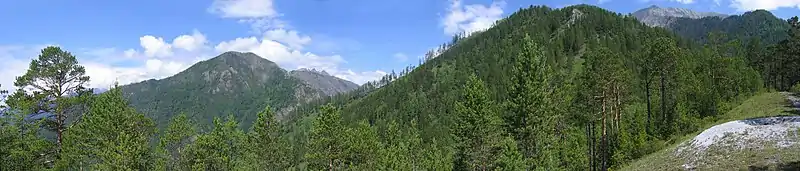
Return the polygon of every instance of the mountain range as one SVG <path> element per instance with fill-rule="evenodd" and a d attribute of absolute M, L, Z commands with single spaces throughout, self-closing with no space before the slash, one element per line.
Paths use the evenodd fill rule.
<path fill-rule="evenodd" d="M 159 126 L 163 126 L 173 115 L 184 113 L 194 118 L 203 125 L 209 125 L 214 117 L 233 115 L 243 123 L 251 123 L 256 113 L 269 106 L 275 110 L 287 112 L 292 110 L 294 106 L 318 98 L 352 90 L 359 86 L 355 83 L 332 76 L 324 72 L 314 70 L 302 69 L 289 72 L 281 68 L 277 64 L 259 56 L 253 53 L 231 52 L 225 52 L 216 57 L 200 62 L 173 76 L 158 80 L 153 79 L 122 86 L 123 93 L 133 107 L 151 117 L 156 121 Z"/>
<path fill-rule="evenodd" d="M 709 17 L 717 19 L 722 19 L 728 17 L 728 15 L 712 12 L 698 12 L 687 9 L 670 7 L 664 8 L 654 5 L 647 8 L 641 9 L 631 14 L 642 22 L 649 26 L 666 27 L 670 26 L 678 18 L 682 18 L 699 19 Z"/>
<path fill-rule="evenodd" d="M 701 43 L 705 43 L 711 40 L 709 33 L 722 33 L 717 35 L 720 40 L 715 41 L 727 42 L 733 40 L 740 40 L 740 43 L 747 43 L 754 38 L 758 38 L 760 42 L 767 44 L 774 44 L 789 37 L 785 31 L 790 27 L 785 21 L 777 17 L 770 12 L 765 10 L 758 10 L 746 12 L 740 15 L 729 15 L 711 12 L 698 12 L 687 9 L 679 8 L 664 8 L 656 6 L 651 6 L 632 13 L 632 15 L 643 23 L 649 26 L 662 27 L 669 30 L 682 37 L 694 40 Z"/>

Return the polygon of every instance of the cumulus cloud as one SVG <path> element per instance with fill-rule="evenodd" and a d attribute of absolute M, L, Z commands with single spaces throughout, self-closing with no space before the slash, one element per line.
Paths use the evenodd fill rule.
<path fill-rule="evenodd" d="M 356 71 L 340 68 L 346 62 L 340 55 L 320 55 L 302 50 L 312 42 L 312 38 L 301 34 L 295 30 L 287 29 L 286 23 L 279 19 L 280 14 L 274 9 L 272 0 L 215 0 L 208 11 L 224 18 L 236 19 L 241 22 L 251 25 L 256 32 L 257 36 L 235 38 L 231 40 L 221 41 L 214 45 L 207 39 L 206 35 L 195 29 L 190 34 L 180 35 L 171 39 L 154 35 L 144 35 L 138 39 L 140 47 L 128 48 L 98 48 L 78 51 L 74 53 L 78 58 L 81 65 L 85 66 L 87 73 L 91 78 L 88 87 L 99 88 L 106 88 L 117 82 L 124 85 L 150 79 L 161 79 L 174 75 L 200 61 L 208 59 L 225 51 L 253 52 L 260 56 L 277 63 L 284 68 L 290 70 L 302 68 L 314 68 L 320 70 L 324 70 L 334 76 L 361 84 L 369 81 L 378 79 L 387 73 L 380 70 L 370 71 Z M 3 62 L 0 71 L 0 82 L 4 89 L 12 89 L 14 77 L 24 74 L 31 59 L 37 55 L 42 46 L 0 46 L 0 58 Z"/>
<path fill-rule="evenodd" d="M 339 66 L 347 62 L 339 55 L 322 56 L 312 53 L 299 51 L 279 42 L 265 38 L 260 39 L 255 37 L 248 37 L 246 38 L 237 38 L 233 40 L 221 42 L 213 48 L 219 53 L 230 51 L 251 52 L 259 56 L 269 60 L 275 62 L 284 68 L 291 70 L 303 68 L 311 68 L 319 70 L 324 70 L 332 75 L 358 84 L 362 84 L 372 80 L 376 80 L 387 74 L 380 70 L 356 72 L 350 69 L 343 69 Z"/>
<path fill-rule="evenodd" d="M 292 49 L 289 47 L 276 41 L 268 39 L 259 39 L 255 37 L 249 37 L 247 38 L 239 38 L 232 40 L 219 43 L 215 48 L 218 53 L 229 51 L 252 52 L 264 58 L 277 63 L 283 67 L 288 69 L 307 68 L 313 68 L 327 70 L 333 69 L 340 64 L 345 62 L 339 55 L 327 56 L 319 56 L 315 54 Z"/>
<path fill-rule="evenodd" d="M 168 43 L 164 42 L 163 38 L 149 35 L 146 35 L 139 38 L 141 47 L 143 47 L 145 51 L 144 52 L 146 56 L 151 57 L 162 57 L 171 56 L 172 54 L 172 46 Z"/>
<path fill-rule="evenodd" d="M 780 8 L 800 8 L 800 0 L 731 0 L 730 6 L 740 11 L 747 11 L 754 10 L 758 9 L 773 10 Z"/>
<path fill-rule="evenodd" d="M 122 67 L 91 61 L 80 63 L 86 68 L 87 74 L 91 79 L 89 83 L 89 87 L 100 88 L 106 88 L 112 85 L 116 82 L 121 85 L 133 83 L 149 79 L 160 79 L 165 78 L 183 70 L 188 67 L 187 63 L 184 63 L 176 61 L 164 61 L 157 59 L 148 59 L 143 66 Z"/>
<path fill-rule="evenodd" d="M 192 34 L 190 35 L 183 35 L 176 37 L 173 41 L 173 43 L 174 47 L 183 49 L 189 51 L 193 51 L 203 47 L 207 42 L 205 35 L 204 35 L 197 30 L 194 30 Z"/>
<path fill-rule="evenodd" d="M 298 49 L 298 50 L 302 49 L 304 45 L 308 44 L 311 40 L 311 38 L 307 36 L 299 35 L 297 31 L 292 30 L 278 29 L 273 29 L 275 30 L 270 30 L 264 33 L 265 38 L 268 39 L 274 40 L 279 42 L 287 44 L 290 47 L 294 49 Z"/>
<path fill-rule="evenodd" d="M 444 32 L 449 35 L 454 35 L 462 33 L 466 33 L 468 34 L 477 31 L 481 31 L 490 28 L 498 20 L 502 18 L 503 10 L 505 3 L 504 1 L 494 1 L 491 5 L 487 6 L 479 4 L 463 5 L 461 0 L 450 0 L 451 3 L 448 9 L 448 13 L 446 15 L 441 21 L 441 23 L 444 27 Z"/>
<path fill-rule="evenodd" d="M 0 90 L 13 90 L 14 88 L 13 82 L 17 76 L 21 76 L 26 71 L 31 58 L 37 53 L 37 49 L 27 48 L 20 46 L 0 46 L 0 60 L 2 60 L 2 66 L 0 66 L 0 86 L 1 84 Z"/>
<path fill-rule="evenodd" d="M 271 61 L 275 62 L 284 68 L 290 70 L 302 68 L 312 68 L 325 71 L 335 76 L 361 84 L 372 79 L 377 79 L 381 77 L 376 75 L 384 75 L 382 71 L 360 72 L 354 72 L 350 70 L 341 69 L 339 66 L 346 62 L 341 56 L 337 55 L 324 56 L 302 50 L 313 41 L 310 36 L 302 35 L 298 31 L 289 29 L 288 23 L 280 19 L 281 14 L 276 11 L 272 0 L 215 0 L 209 8 L 209 12 L 219 15 L 223 18 L 228 18 L 237 19 L 240 23 L 248 24 L 252 27 L 252 31 L 259 36 L 255 36 L 235 38 L 235 39 L 221 42 L 214 47 L 217 53 L 229 51 L 252 52 Z"/>

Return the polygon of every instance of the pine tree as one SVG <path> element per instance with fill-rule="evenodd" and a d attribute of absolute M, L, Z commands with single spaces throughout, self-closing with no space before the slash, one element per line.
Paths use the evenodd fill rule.
<path fill-rule="evenodd" d="M 483 82 L 474 75 L 470 75 L 468 79 L 464 91 L 463 100 L 455 103 L 456 121 L 454 133 L 460 143 L 458 147 L 459 151 L 458 159 L 460 166 L 470 170 L 493 170 L 498 145 L 497 140 L 501 138 L 502 133 L 501 124 L 502 120 L 500 119 L 493 103 L 489 98 L 486 88 Z"/>
<path fill-rule="evenodd" d="M 239 123 L 235 121 L 234 115 L 230 115 L 223 121 L 218 118 L 214 118 L 214 127 L 212 131 L 199 136 L 195 142 L 187 147 L 185 153 L 182 154 L 182 165 L 189 167 L 192 170 L 234 170 L 241 169 L 246 166 L 246 162 L 243 157 L 246 151 L 246 134 L 239 128 Z"/>
<path fill-rule="evenodd" d="M 522 153 L 526 158 L 535 160 L 542 155 L 541 150 L 545 146 L 546 142 L 536 137 L 543 137 L 550 136 L 546 130 L 550 127 L 547 122 L 552 115 L 545 114 L 549 111 L 550 106 L 547 101 L 550 97 L 549 83 L 552 72 L 546 62 L 546 58 L 540 48 L 527 34 L 523 39 L 522 51 L 514 59 L 514 66 L 512 69 L 512 84 L 509 91 L 511 96 L 508 106 L 509 114 L 505 118 L 509 133 L 512 132 L 515 138 L 520 145 Z"/>
<path fill-rule="evenodd" d="M 44 155 L 53 147 L 53 143 L 38 136 L 42 121 L 30 121 L 25 119 L 25 114 L 15 109 L 11 106 L 4 105 L 4 101 L 7 94 L 6 90 L 0 90 L 0 168 L 11 170 L 43 170 L 49 166 L 48 161 L 53 159 L 48 159 L 49 155 Z"/>
<path fill-rule="evenodd" d="M 275 114 L 268 105 L 265 109 L 257 114 L 257 119 L 253 125 L 248 136 L 249 150 L 248 156 L 250 164 L 253 164 L 255 170 L 282 170 L 288 168 L 290 163 L 289 158 L 290 154 L 288 144 L 281 137 L 281 125 L 275 118 Z"/>
<path fill-rule="evenodd" d="M 48 123 L 57 135 L 56 140 L 57 150 L 61 150 L 63 133 L 67 128 L 67 120 L 76 117 L 69 115 L 75 113 L 69 111 L 76 105 L 86 102 L 79 98 L 71 98 L 65 97 L 71 93 L 85 94 L 87 90 L 83 87 L 89 82 L 89 76 L 85 76 L 85 70 L 83 66 L 79 65 L 76 57 L 69 52 L 65 51 L 58 47 L 53 46 L 49 46 L 41 50 L 39 57 L 32 60 L 26 73 L 15 80 L 14 85 L 20 89 L 26 89 L 30 91 L 15 91 L 14 100 L 19 108 L 27 108 L 20 110 L 25 110 L 40 111 L 36 109 L 40 109 L 55 115 L 53 123 Z M 44 102 L 43 104 L 35 103 L 27 103 L 30 104 L 38 104 L 40 105 L 24 106 L 20 105 L 21 101 Z M 25 93 L 32 92 L 32 94 Z"/>
<path fill-rule="evenodd" d="M 159 150 L 164 150 L 159 153 L 164 156 L 157 162 L 164 162 L 164 169 L 175 170 L 182 170 L 189 169 L 181 166 L 180 164 L 181 158 L 181 154 L 183 154 L 192 137 L 196 136 L 197 129 L 193 123 L 184 112 L 172 118 L 169 124 L 160 137 Z"/>
<path fill-rule="evenodd" d="M 309 135 L 308 145 L 309 145 L 305 158 L 311 168 L 319 170 L 333 170 L 340 167 L 344 164 L 346 148 L 344 143 L 345 141 L 344 137 L 346 129 L 343 125 L 339 109 L 329 104 L 328 105 L 322 106 L 314 121 L 313 126 Z"/>
<path fill-rule="evenodd" d="M 123 98 L 120 88 L 116 87 L 100 95 L 92 102 L 90 110 L 85 115 L 80 122 L 64 135 L 64 146 L 61 160 L 58 164 L 58 168 L 69 169 L 116 170 L 143 170 L 152 169 L 152 159 L 149 141 L 154 132 L 155 125 L 153 121 L 128 106 L 128 102 Z"/>

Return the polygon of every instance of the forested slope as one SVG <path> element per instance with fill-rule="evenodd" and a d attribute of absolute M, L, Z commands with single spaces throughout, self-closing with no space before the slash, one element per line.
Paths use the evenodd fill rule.
<path fill-rule="evenodd" d="M 771 12 L 764 10 L 755 10 L 739 15 L 735 15 L 722 18 L 716 17 L 708 17 L 696 19 L 694 18 L 675 18 L 673 23 L 665 27 L 679 35 L 685 38 L 692 39 L 700 42 L 711 43 L 717 39 L 721 39 L 725 42 L 733 40 L 738 40 L 743 43 L 747 43 L 753 39 L 759 39 L 760 43 L 771 45 L 786 39 L 788 35 L 786 31 L 790 28 L 789 24 L 781 19 L 775 16 Z M 728 35 L 724 37 L 709 37 L 714 35 L 709 33 L 722 33 Z"/>
<path fill-rule="evenodd" d="M 475 75 L 486 84 L 486 93 L 492 102 L 489 108 L 502 119 L 500 133 L 514 138 L 529 166 L 536 168 L 586 169 L 615 167 L 659 149 L 677 136 L 697 130 L 698 125 L 714 119 L 718 114 L 730 109 L 733 104 L 759 90 L 762 84 L 757 72 L 746 64 L 744 51 L 738 47 L 717 45 L 704 47 L 676 36 L 665 29 L 647 27 L 632 17 L 618 14 L 592 6 L 580 5 L 557 9 L 537 6 L 521 10 L 500 21 L 491 29 L 462 38 L 458 37 L 448 44 L 444 52 L 362 98 L 332 102 L 340 105 L 345 123 L 368 122 L 384 131 L 389 123 L 396 122 L 408 128 L 415 122 L 424 142 L 440 142 L 439 148 L 458 148 L 469 142 L 459 142 L 456 134 L 460 111 L 455 108 L 456 104 L 466 99 L 463 91 L 469 75 Z M 310 127 L 312 117 L 294 122 L 296 128 Z M 302 129 L 296 129 L 294 134 L 299 143 L 303 142 Z M 455 152 L 455 158 L 464 157 Z"/>
<path fill-rule="evenodd" d="M 274 63 L 252 53 L 226 52 L 214 58 L 200 62 L 173 76 L 159 80 L 149 80 L 120 87 L 134 108 L 155 120 L 157 125 L 164 127 L 173 116 L 184 113 L 197 120 L 203 126 L 212 126 L 211 120 L 215 117 L 234 115 L 247 126 L 255 119 L 255 114 L 266 106 L 270 106 L 280 109 L 323 96 L 322 92 L 307 86 L 303 81 L 290 76 L 288 72 L 284 70 Z"/>

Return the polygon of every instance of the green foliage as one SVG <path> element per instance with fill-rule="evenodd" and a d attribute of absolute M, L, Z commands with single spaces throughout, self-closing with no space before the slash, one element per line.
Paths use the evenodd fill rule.
<path fill-rule="evenodd" d="M 68 122 L 75 119 L 80 111 L 74 111 L 78 107 L 87 103 L 86 98 L 82 98 L 64 97 L 73 93 L 79 94 L 79 97 L 84 97 L 92 92 L 83 87 L 89 82 L 89 76 L 85 76 L 86 72 L 84 67 L 78 64 L 76 57 L 69 52 L 65 51 L 58 47 L 52 46 L 48 46 L 43 49 L 36 59 L 33 59 L 24 75 L 17 77 L 13 85 L 19 89 L 10 97 L 12 98 L 9 103 L 19 110 L 27 113 L 28 111 L 33 112 L 41 111 L 52 113 L 56 117 L 47 120 L 46 126 L 52 130 L 57 134 L 56 140 L 57 148 L 60 149 L 62 144 L 62 134 L 68 127 Z"/>
<path fill-rule="evenodd" d="M 800 93 L 800 83 L 796 83 L 798 84 L 793 85 L 790 89 L 791 92 L 796 93 Z"/>
<path fill-rule="evenodd" d="M 673 24 L 670 25 L 668 29 L 685 38 L 707 43 L 711 39 L 707 34 L 711 32 L 721 32 L 732 36 L 722 40 L 726 42 L 733 40 L 749 40 L 754 38 L 758 38 L 768 44 L 774 44 L 786 39 L 787 35 L 784 31 L 790 27 L 779 18 L 775 16 L 768 11 L 764 10 L 756 10 L 747 12 L 741 15 L 735 15 L 722 19 L 721 18 L 709 17 L 699 19 L 683 18 L 676 18 Z"/>
<path fill-rule="evenodd" d="M 290 165 L 290 149 L 286 141 L 281 138 L 282 129 L 280 124 L 275 118 L 275 114 L 270 107 L 266 107 L 263 111 L 258 113 L 257 118 L 248 135 L 248 161 L 252 166 L 254 170 L 280 170 L 288 168 Z"/>
<path fill-rule="evenodd" d="M 498 156 L 495 162 L 496 166 L 496 170 L 512 171 L 521 170 L 525 170 L 526 166 L 524 159 L 522 155 L 519 151 L 517 147 L 516 140 L 515 142 L 513 138 L 507 137 L 502 139 L 500 143 L 500 151 Z"/>
<path fill-rule="evenodd" d="M 152 160 L 151 151 L 148 143 L 151 136 L 155 133 L 153 121 L 131 108 L 123 97 L 120 89 L 116 87 L 98 96 L 92 103 L 88 113 L 65 134 L 63 151 L 57 167 L 65 169 L 75 169 L 82 168 L 102 170 L 135 170 L 152 169 Z"/>
<path fill-rule="evenodd" d="M 17 112 L 4 111 L 0 116 L 0 168 L 12 170 L 42 170 L 50 166 L 46 161 L 53 160 L 48 153 L 52 152 L 53 143 L 39 136 L 39 128 L 43 121 L 36 121 L 32 122 L 25 119 L 25 115 L 21 113 Z"/>
<path fill-rule="evenodd" d="M 501 140 L 503 133 L 501 127 L 502 121 L 497 113 L 497 109 L 489 98 L 484 83 L 474 75 L 470 75 L 464 88 L 463 99 L 455 104 L 456 122 L 453 133 L 459 143 L 458 148 L 458 162 L 462 162 L 467 170 L 491 170 L 496 167 L 494 162 L 498 154 L 498 140 Z"/>
<path fill-rule="evenodd" d="M 345 136 L 346 127 L 343 126 L 342 120 L 339 109 L 330 105 L 326 105 L 321 107 L 320 111 L 313 124 L 313 126 L 309 134 L 308 147 L 309 151 L 305 154 L 306 161 L 309 162 L 310 167 L 318 170 L 339 168 L 344 167 L 347 147 L 345 146 L 347 141 Z"/>
<path fill-rule="evenodd" d="M 181 154 L 182 161 L 182 165 L 193 170 L 232 170 L 246 166 L 246 162 L 244 159 L 246 151 L 246 142 L 247 144 L 246 134 L 240 129 L 238 124 L 233 116 L 229 115 L 224 121 L 218 118 L 214 118 L 214 129 L 205 134 L 199 135 L 193 143 L 188 145 L 185 152 Z"/>
<path fill-rule="evenodd" d="M 157 161 L 159 166 L 164 168 L 156 170 L 184 170 L 189 169 L 184 167 L 180 164 L 181 159 L 181 155 L 185 150 L 186 146 L 190 143 L 191 138 L 197 135 L 197 128 L 184 112 L 172 118 L 166 129 L 161 134 L 159 144 L 157 148 L 157 154 L 161 155 Z"/>

